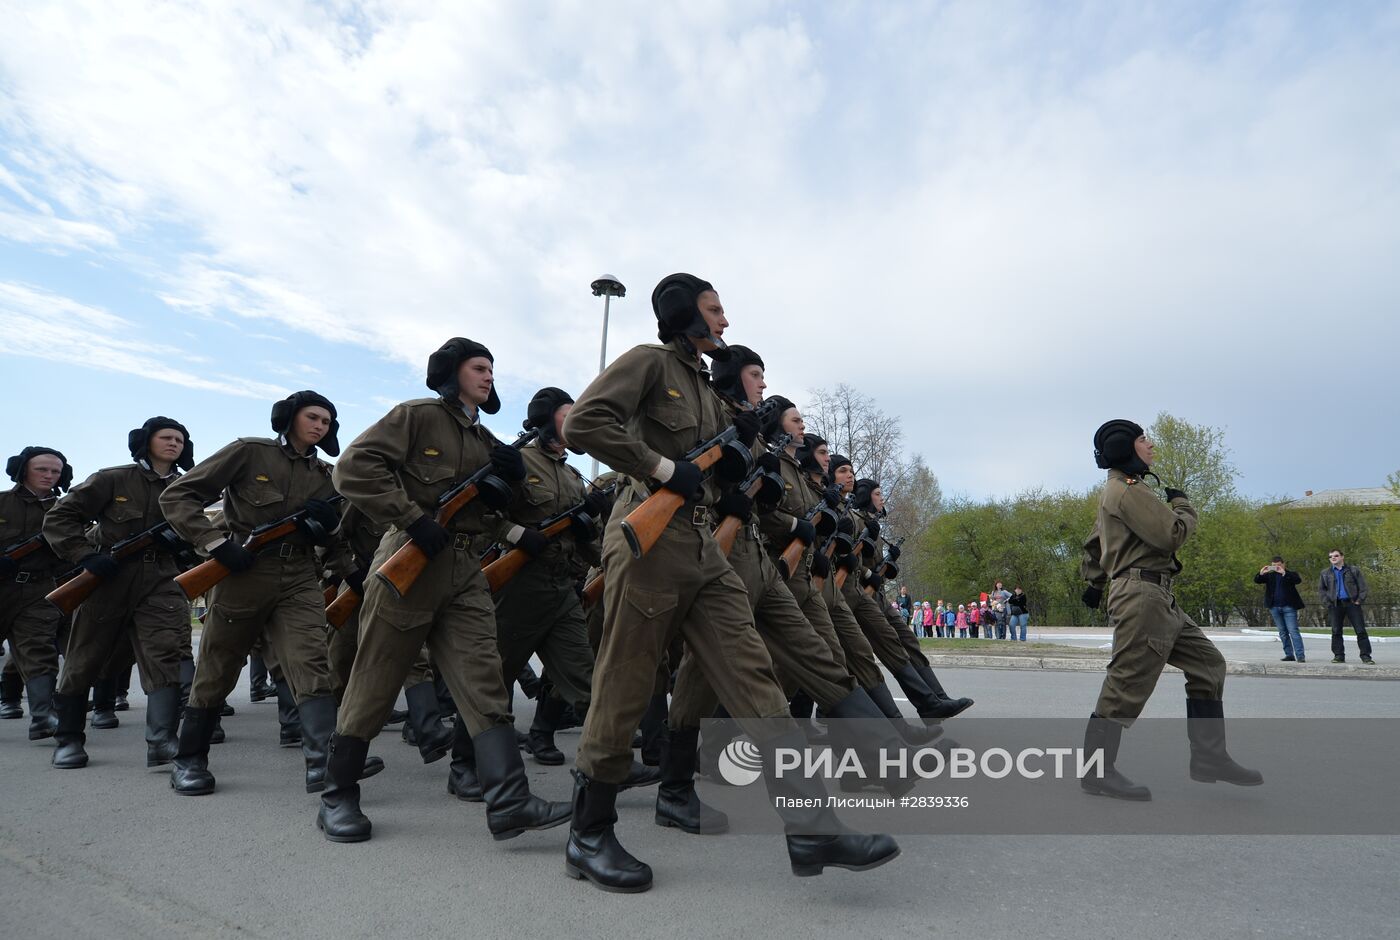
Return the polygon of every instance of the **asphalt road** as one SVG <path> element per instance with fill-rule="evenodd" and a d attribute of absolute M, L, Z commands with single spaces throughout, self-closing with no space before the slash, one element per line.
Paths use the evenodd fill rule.
<path fill-rule="evenodd" d="M 460 803 L 445 793 L 446 760 L 426 767 L 395 732 L 382 735 L 372 747 L 390 766 L 364 788 L 376 838 L 361 845 L 330 845 L 313 826 L 317 799 L 302 792 L 300 752 L 276 748 L 275 704 L 248 704 L 245 677 L 233 699 L 238 715 L 225 720 L 229 741 L 212 752 L 220 792 L 200 799 L 173 795 L 164 771 L 144 768 L 143 703 L 138 691 L 118 730 L 89 732 L 90 766 L 78 772 L 50 768 L 48 743 L 26 741 L 26 721 L 0 721 L 0 927 L 4 936 L 147 936 L 344 937 L 561 935 L 571 937 L 701 936 L 1198 937 L 1393 937 L 1399 917 L 1400 836 L 901 836 L 902 857 L 876 871 L 794 879 L 777 836 L 692 837 L 652 824 L 648 791 L 625 792 L 619 800 L 621 840 L 655 869 L 656 885 L 647 895 L 615 896 L 563 876 L 563 828 L 497 844 L 487 837 L 482 806 Z M 1400 687 L 1386 682 L 1231 678 L 1230 714 L 1400 718 Z M 943 672 L 949 690 L 978 698 L 977 712 L 989 716 L 1084 716 L 1092 706 L 1101 679 L 1095 674 L 976 670 Z M 548 798 L 568 798 L 568 768 L 541 768 L 527 761 L 533 789 Z M 1146 716 L 1178 714 L 1181 692 L 1163 683 Z M 520 700 L 517 725 L 527 727 L 532 703 Z M 558 739 L 571 758 L 578 736 L 569 732 Z M 1344 780 L 1318 799 L 1345 798 Z"/>

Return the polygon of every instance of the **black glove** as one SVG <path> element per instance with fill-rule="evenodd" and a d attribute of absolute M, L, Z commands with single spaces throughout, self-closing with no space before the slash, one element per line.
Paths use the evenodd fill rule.
<path fill-rule="evenodd" d="M 1103 595 L 1103 591 L 1096 586 L 1090 585 L 1083 593 L 1081 598 L 1086 607 L 1093 609 L 1097 609 L 1100 605 Z"/>
<path fill-rule="evenodd" d="M 888 560 L 892 562 L 897 560 L 902 552 L 899 546 L 892 544 L 888 546 Z"/>
<path fill-rule="evenodd" d="M 831 575 L 831 564 L 829 559 L 824 552 L 819 552 L 814 555 L 811 570 L 812 576 L 825 579 Z"/>
<path fill-rule="evenodd" d="M 880 526 L 878 522 L 874 520 L 868 520 L 865 525 L 866 531 L 871 539 L 878 539 L 880 534 Z"/>
<path fill-rule="evenodd" d="M 365 592 L 364 583 L 369 574 L 368 567 L 355 570 L 344 577 L 345 584 L 353 591 L 362 598 Z"/>
<path fill-rule="evenodd" d="M 247 571 L 254 566 L 256 559 L 255 554 L 229 538 L 211 550 L 211 556 L 235 574 Z"/>
<path fill-rule="evenodd" d="M 1178 497 L 1184 498 L 1188 498 L 1186 493 L 1182 490 L 1166 487 L 1165 490 L 1165 494 L 1168 501 L 1173 500 Z"/>
<path fill-rule="evenodd" d="M 810 521 L 804 520 L 797 520 L 792 532 L 792 536 L 801 541 L 805 546 L 810 546 L 816 538 L 816 531 L 814 525 Z"/>
<path fill-rule="evenodd" d="M 694 497 L 703 484 L 703 471 L 692 462 L 687 460 L 676 460 L 671 477 L 662 486 L 689 499 Z"/>
<path fill-rule="evenodd" d="M 508 482 L 517 482 L 525 478 L 525 470 L 523 457 L 517 448 L 504 444 L 497 444 L 492 448 L 490 458 L 495 475 Z"/>
<path fill-rule="evenodd" d="M 530 528 L 524 528 L 515 543 L 515 547 L 519 548 L 532 558 L 538 557 L 546 551 L 549 545 L 549 539 L 541 534 L 538 530 Z"/>
<path fill-rule="evenodd" d="M 776 473 L 780 472 L 781 464 L 780 460 L 776 454 L 770 452 L 766 452 L 755 457 L 755 463 L 766 472 Z"/>
<path fill-rule="evenodd" d="M 745 523 L 749 522 L 753 507 L 753 501 L 741 491 L 735 490 L 723 494 L 715 505 L 715 512 L 722 518 L 728 516 L 735 516 Z"/>
<path fill-rule="evenodd" d="M 854 536 L 854 525 L 850 515 L 842 515 L 837 524 L 837 533 L 850 536 Z"/>
<path fill-rule="evenodd" d="M 848 572 L 856 570 L 859 564 L 858 557 L 853 553 L 848 553 L 837 559 L 837 567 Z"/>
<path fill-rule="evenodd" d="M 839 510 L 842 506 L 843 500 L 840 488 L 833 484 L 825 488 L 823 492 L 823 499 L 828 506 L 835 510 Z"/>
<path fill-rule="evenodd" d="M 110 554 L 100 553 L 96 553 L 86 556 L 78 562 L 79 566 L 99 579 L 104 579 L 114 576 L 119 570 L 119 564 Z"/>
<path fill-rule="evenodd" d="M 8 581 L 19 571 L 19 563 L 15 560 L 8 557 L 0 557 L 0 579 Z"/>
<path fill-rule="evenodd" d="M 733 424 L 736 429 L 738 441 L 746 447 L 752 447 L 757 438 L 761 427 L 759 419 L 753 411 L 741 411 L 735 416 Z"/>
<path fill-rule="evenodd" d="M 406 530 L 411 539 L 427 557 L 432 558 L 446 548 L 451 538 L 450 533 L 430 516 L 424 515 L 408 526 Z"/>
<path fill-rule="evenodd" d="M 298 528 L 317 544 L 327 544 L 330 534 L 339 526 L 339 515 L 332 504 L 324 500 L 313 498 L 307 500 L 303 507 L 305 514 L 297 521 Z"/>
<path fill-rule="evenodd" d="M 600 490 L 590 490 L 583 500 L 584 512 L 596 518 L 600 518 L 610 509 L 611 503 L 610 497 Z"/>

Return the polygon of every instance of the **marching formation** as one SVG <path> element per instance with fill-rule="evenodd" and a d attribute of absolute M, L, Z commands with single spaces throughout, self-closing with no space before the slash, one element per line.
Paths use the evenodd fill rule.
<path fill-rule="evenodd" d="M 260 674 L 254 697 L 278 697 L 282 744 L 303 749 L 306 792 L 321 794 L 316 824 L 330 842 L 363 842 L 373 835 L 359 781 L 387 770 L 369 751 L 403 691 L 409 708 L 403 732 L 429 764 L 450 755 L 446 789 L 459 800 L 485 803 L 488 832 L 498 841 L 567 824 L 565 872 L 610 891 L 645 891 L 653 871 L 621 844 L 616 799 L 620 789 L 656 786 L 655 823 L 698 836 L 726 832 L 728 819 L 697 796 L 696 774 L 713 776 L 727 740 L 704 720 L 729 718 L 761 754 L 763 779 L 782 822 L 793 874 L 876 868 L 900 854 L 892 836 L 849 831 L 830 810 L 822 780 L 775 773 L 775 752 L 823 738 L 861 754 L 944 743 L 941 724 L 974 704 L 946 692 L 906 622 L 883 601 L 883 581 L 896 575 L 900 547 L 881 531 L 885 509 L 879 480 L 857 479 L 850 460 L 807 431 L 797 405 L 766 393 L 763 358 L 722 338 L 729 324 L 715 288 L 691 274 L 666 276 L 652 293 L 660 343 L 632 348 L 604 370 L 578 398 L 548 386 L 531 399 L 522 435 L 500 442 L 480 421 L 499 410 L 491 351 L 471 339 L 451 338 L 426 362 L 427 397 L 401 402 L 342 449 L 335 404 L 315 391 L 300 391 L 271 406 L 271 436 L 241 437 L 199 462 L 187 427 L 156 416 L 128 434 L 129 462 L 97 471 L 77 485 L 61 451 L 28 446 L 6 465 L 15 487 L 0 496 L 0 632 L 28 692 L 31 740 L 52 738 L 54 768 L 87 767 L 88 693 L 134 661 L 146 696 L 147 766 L 169 765 L 172 793 L 198 797 L 218 792 L 211 757 L 228 697 L 249 656 Z M 1095 529 L 1085 578 L 1102 587 L 1110 574 L 1134 586 L 1112 594 L 1111 613 L 1154 641 L 1119 650 L 1087 737 L 1111 752 L 1100 794 L 1145 800 L 1148 793 L 1112 769 L 1120 732 L 1136 716 L 1167 660 L 1187 670 L 1193 709 L 1218 722 L 1223 675 L 1198 629 L 1162 600 L 1156 573 L 1195 521 L 1181 493 L 1167 505 L 1138 488 L 1130 465 L 1109 474 L 1114 503 Z M 546 766 L 564 763 L 553 734 L 570 721 L 582 723 L 571 799 L 552 801 L 530 791 L 520 751 Z M 523 739 L 514 730 L 510 691 L 536 654 L 544 665 L 534 722 Z M 1223 724 L 1202 739 L 1201 776 L 1257 783 L 1224 755 Z M 591 454 L 612 471 L 590 482 L 567 463 L 567 452 Z M 877 782 L 892 795 L 908 793 L 914 781 L 890 776 Z M 886 672 L 916 712 L 915 724 L 899 711 Z M 205 609 L 195 659 L 190 601 Z M 1175 618 L 1169 646 L 1158 650 L 1161 618 Z M 1147 526 L 1146 551 L 1131 530 Z"/>

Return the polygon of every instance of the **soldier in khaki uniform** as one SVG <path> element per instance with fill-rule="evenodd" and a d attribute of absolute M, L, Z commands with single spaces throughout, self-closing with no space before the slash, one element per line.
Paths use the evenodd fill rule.
<path fill-rule="evenodd" d="M 566 419 L 563 432 L 570 442 L 628 476 L 604 534 L 605 620 L 592 691 L 593 701 L 580 740 L 573 820 L 566 855 L 566 871 L 575 878 L 586 878 L 607 891 L 644 891 L 652 885 L 651 869 L 624 850 L 614 834 L 616 794 L 631 765 L 631 737 L 651 697 L 657 663 L 677 631 L 726 710 L 745 727 L 764 755 L 765 779 L 771 794 L 809 797 L 824 807 L 826 790 L 819 779 L 778 778 L 774 771 L 774 748 L 804 746 L 756 629 L 744 584 L 717 546 L 711 531 L 709 506 L 718 498 L 717 478 L 735 482 L 748 473 L 747 459 L 725 459 L 712 477 L 683 456 L 697 444 L 716 436 L 732 422 L 711 388 L 701 353 L 723 350 L 724 310 L 710 284 L 687 274 L 664 277 L 652 295 L 662 345 L 638 346 L 621 356 L 590 384 Z M 860 836 L 841 829 L 828 808 L 782 811 L 794 873 L 818 874 L 827 864 L 864 870 L 895 857 L 899 848 L 889 836 Z M 685 499 L 652 548 L 639 559 L 633 557 L 620 523 L 656 489 L 667 489 Z M 746 448 L 756 440 L 760 423 L 747 411 L 734 419 L 738 442 Z M 814 831 L 843 833 L 839 835 L 810 835 Z"/>
<path fill-rule="evenodd" d="M 402 598 L 380 577 L 367 578 L 358 651 L 345 692 L 318 823 L 330 841 L 359 842 L 371 837 L 371 822 L 361 811 L 356 771 L 370 740 L 378 733 L 418 652 L 425 642 L 457 705 L 460 749 L 454 742 L 454 761 L 470 759 L 481 782 L 490 831 L 497 841 L 562 824 L 569 816 L 568 804 L 547 802 L 530 793 L 513 728 L 497 644 L 497 629 L 489 590 L 472 537 L 508 538 L 510 527 L 481 496 L 456 513 L 446 528 L 433 518 L 440 496 L 488 464 L 494 474 L 479 486 L 481 492 L 498 494 L 525 478 L 524 463 L 518 449 L 498 442 L 479 421 L 479 411 L 494 415 L 501 405 L 494 388 L 494 360 L 486 347 L 461 337 L 450 340 L 428 359 L 427 384 L 438 396 L 401 403 L 359 436 L 335 467 L 335 482 L 345 498 L 378 524 L 388 525 L 371 567 L 378 569 L 410 539 L 428 558 L 427 566 Z"/>
<path fill-rule="evenodd" d="M 59 666 L 56 641 L 63 614 L 44 598 L 55 586 L 55 578 L 66 566 L 42 538 L 43 517 L 71 485 L 73 472 L 62 453 L 51 448 L 30 446 L 8 460 L 5 470 L 16 487 L 0 494 L 0 552 L 18 548 L 37 536 L 39 547 L 17 560 L 0 556 L 0 638 L 9 643 L 10 661 L 16 664 L 29 696 L 31 721 L 27 737 L 32 741 L 53 737 L 58 725 L 52 709 Z"/>
<path fill-rule="evenodd" d="M 1226 668 L 1218 649 L 1176 603 L 1170 585 L 1182 567 L 1174 554 L 1196 530 L 1197 516 L 1185 493 L 1167 486 L 1165 503 L 1144 481 L 1154 457 L 1154 447 L 1139 425 L 1121 418 L 1103 424 L 1094 436 L 1096 465 L 1108 471 L 1093 530 L 1085 543 L 1081 574 L 1089 583 L 1083 601 L 1093 609 L 1099 605 L 1107 585 L 1108 614 L 1114 630 L 1112 655 L 1097 705 L 1087 724 L 1084 749 L 1104 752 L 1104 775 L 1080 780 L 1085 792 L 1127 800 L 1150 800 L 1149 788 L 1135 784 L 1115 767 L 1123 729 L 1135 722 L 1167 663 L 1185 672 L 1191 778 L 1250 786 L 1263 783 L 1262 774 L 1237 765 L 1226 750 L 1222 699 Z"/>
<path fill-rule="evenodd" d="M 75 612 L 54 700 L 58 724 L 53 766 L 68 769 L 87 766 L 84 728 L 89 690 L 112 660 L 118 644 L 132 643 L 147 699 L 147 766 L 167 764 L 176 756 L 181 663 L 189 658 L 191 626 L 189 604 L 173 577 L 181 570 L 172 552 L 156 547 L 120 565 L 109 552 L 114 544 L 164 522 L 158 499 L 182 469 L 193 467 L 193 448 L 183 424 L 158 415 L 127 435 L 132 464 L 99 470 L 60 499 L 44 520 L 43 533 L 56 553 L 98 577 L 101 583 Z M 94 540 L 90 543 L 88 529 L 95 520 Z"/>
<path fill-rule="evenodd" d="M 427 649 L 422 648 L 403 683 L 408 712 L 403 731 L 404 740 L 417 746 L 424 763 L 433 763 L 447 754 L 452 745 L 452 730 L 444 726 Z M 342 513 L 340 534 L 351 552 L 352 569 L 344 578 L 340 593 L 351 589 L 362 599 L 373 558 L 387 526 L 374 522 L 355 506 L 347 503 Z M 333 692 L 338 703 L 342 701 L 358 647 L 362 603 L 355 607 L 348 620 L 339 629 L 329 628 L 327 646 Z"/>
<path fill-rule="evenodd" d="M 336 714 L 326 653 L 324 603 L 316 551 L 318 544 L 330 550 L 325 565 L 340 574 L 348 572 L 348 552 L 334 534 L 340 523 L 328 464 L 317 457 L 318 446 L 331 456 L 338 454 L 336 409 L 325 397 L 307 389 L 272 405 L 271 426 L 278 438 L 241 437 L 195 467 L 161 496 L 161 507 L 173 527 L 185 539 L 233 572 L 209 591 L 209 611 L 203 626 L 197 666 L 169 784 L 180 795 L 202 795 L 214 792 L 216 780 L 208 768 L 209 745 L 223 700 L 233 690 L 247 656 L 263 635 L 294 695 L 300 717 L 307 793 L 324 787 L 326 750 Z M 296 532 L 254 552 L 242 545 L 254 528 L 304 512 Z M 222 498 L 222 524 L 217 526 L 205 513 L 204 506 Z M 370 774 L 383 768 L 378 761 L 365 767 Z"/>

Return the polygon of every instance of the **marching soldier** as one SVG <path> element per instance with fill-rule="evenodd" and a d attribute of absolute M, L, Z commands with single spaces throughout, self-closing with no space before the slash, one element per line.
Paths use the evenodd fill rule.
<path fill-rule="evenodd" d="M 0 639 L 7 640 L 11 654 L 8 661 L 16 666 L 28 693 L 31 717 L 28 740 L 51 738 L 57 729 L 53 700 L 59 667 L 56 641 L 63 614 L 45 599 L 64 565 L 42 536 L 43 517 L 71 485 L 73 472 L 62 453 L 49 447 L 29 446 L 8 460 L 5 472 L 16 485 L 0 495 L 0 577 Z"/>
<path fill-rule="evenodd" d="M 1084 594 L 1085 605 L 1096 609 L 1107 592 L 1107 611 L 1113 627 L 1113 651 L 1097 705 L 1085 728 L 1085 752 L 1104 751 L 1104 775 L 1083 778 L 1080 785 L 1088 793 L 1128 800 L 1150 801 L 1150 789 L 1133 783 L 1115 767 L 1123 729 L 1134 723 L 1155 687 L 1165 665 L 1172 664 L 1185 673 L 1191 778 L 1203 782 L 1221 781 L 1244 786 L 1262 785 L 1262 774 L 1238 765 L 1226 751 L 1222 696 L 1226 672 L 1222 654 L 1187 614 L 1180 609 L 1171 591 L 1172 580 L 1183 569 L 1175 554 L 1195 531 L 1198 516 L 1183 491 L 1166 486 L 1164 503 L 1144 481 L 1154 458 L 1154 446 L 1138 424 L 1120 418 L 1103 424 L 1094 434 L 1095 464 L 1108 472 L 1093 528 L 1085 544 L 1080 574 L 1090 583 Z"/>
<path fill-rule="evenodd" d="M 159 415 L 128 434 L 128 444 L 133 463 L 99 470 L 62 497 L 44 519 L 43 534 L 56 553 L 100 579 L 98 587 L 75 611 L 53 705 L 58 720 L 53 766 L 68 769 L 87 766 L 84 730 L 89 689 L 109 665 L 118 644 L 131 642 L 147 699 L 147 767 L 170 763 L 177 751 L 181 662 L 189 657 L 191 626 L 189 604 L 173 577 L 181 570 L 173 552 L 157 547 L 121 564 L 109 553 L 114 544 L 164 522 L 158 498 L 194 462 L 192 444 L 183 424 Z M 96 546 L 88 540 L 88 527 L 95 521 Z"/>
<path fill-rule="evenodd" d="M 639 346 L 624 354 L 595 379 L 570 412 L 562 429 L 570 442 L 627 475 L 604 536 L 605 619 L 588 714 L 579 743 L 573 818 L 566 854 L 566 872 L 612 891 L 645 891 L 652 884 L 652 870 L 625 850 L 614 835 L 616 794 L 631 765 L 631 738 L 652 694 L 657 663 L 677 631 L 722 704 L 754 738 L 764 756 L 765 780 L 771 794 L 807 798 L 822 809 L 782 809 L 793 873 L 814 876 L 828 865 L 863 870 L 891 860 L 900 851 L 890 836 L 862 836 L 842 829 L 825 803 L 825 788 L 819 779 L 776 777 L 774 759 L 776 747 L 802 747 L 805 742 L 792 719 L 766 649 L 756 631 L 744 584 L 718 548 L 709 525 L 719 483 L 684 455 L 698 443 L 713 438 L 731 423 L 719 398 L 711 391 L 701 353 L 723 351 L 724 310 L 710 283 L 679 273 L 663 279 L 652 294 L 661 345 Z M 662 488 L 685 499 L 649 551 L 635 559 L 621 524 L 631 512 Z M 733 419 L 739 444 L 749 448 L 756 440 L 760 422 L 746 411 Z M 723 460 L 716 476 L 736 483 L 748 468 Z"/>
<path fill-rule="evenodd" d="M 440 497 L 460 481 L 489 465 L 494 476 L 482 481 L 478 491 L 500 492 L 525 478 L 520 450 L 498 442 L 479 421 L 479 411 L 494 415 L 501 405 L 493 383 L 494 360 L 487 348 L 464 338 L 451 339 L 429 358 L 426 383 L 438 396 L 401 403 L 357 438 L 335 468 L 336 485 L 349 502 L 378 524 L 389 526 L 373 559 L 377 570 L 410 541 L 427 557 L 426 567 L 402 597 L 381 577 L 366 579 L 358 650 L 345 692 L 331 754 L 328 782 L 317 822 L 329 841 L 362 842 L 371 836 L 371 822 L 361 811 L 357 775 L 370 740 L 380 731 L 416 655 L 425 642 L 457 705 L 462 750 L 467 747 L 487 805 L 489 830 L 497 841 L 562 824 L 570 817 L 568 804 L 547 802 L 530 793 L 510 714 L 497 643 L 497 629 L 489 589 L 473 545 L 473 536 L 507 537 L 507 526 L 480 497 L 465 505 L 444 527 L 433 516 Z M 465 757 L 454 744 L 454 762 Z"/>
<path fill-rule="evenodd" d="M 317 457 L 318 447 L 333 457 L 339 452 L 335 406 L 321 394 L 306 389 L 272 405 L 270 424 L 277 438 L 241 437 L 200 463 L 161 496 L 161 508 L 177 533 L 232 572 L 210 590 L 197 665 L 169 785 L 182 796 L 214 793 L 216 782 L 208 767 L 209 746 L 224 698 L 233 690 L 249 653 L 263 635 L 294 695 L 300 717 L 307 793 L 324 787 L 327 746 L 337 715 L 326 654 L 324 600 L 316 554 L 317 545 L 329 548 L 327 566 L 343 574 L 349 568 L 344 547 L 334 534 L 340 525 L 329 464 Z M 285 519 L 299 513 L 298 531 L 255 552 L 241 544 L 256 527 Z M 203 507 L 222 498 L 222 523 L 216 526 Z M 368 775 L 383 769 L 377 759 L 361 768 Z"/>

